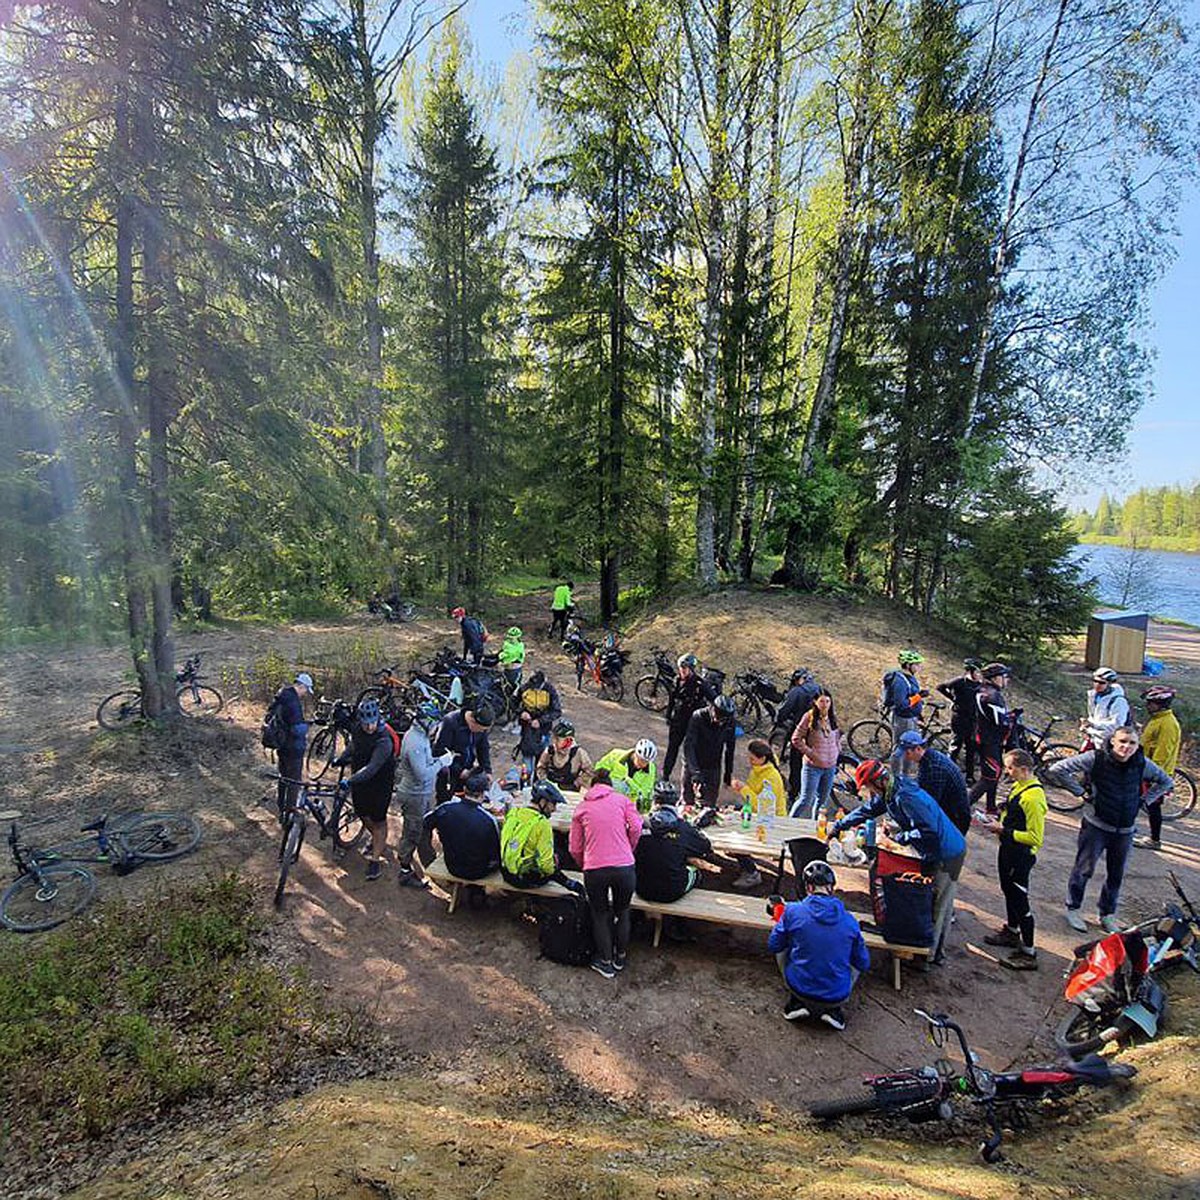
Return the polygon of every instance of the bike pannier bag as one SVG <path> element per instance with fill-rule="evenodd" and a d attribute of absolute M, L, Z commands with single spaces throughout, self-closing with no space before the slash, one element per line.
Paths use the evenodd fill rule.
<path fill-rule="evenodd" d="M 551 902 L 542 907 L 538 915 L 540 957 L 570 966 L 589 966 L 595 953 L 590 909 L 583 897 Z"/>

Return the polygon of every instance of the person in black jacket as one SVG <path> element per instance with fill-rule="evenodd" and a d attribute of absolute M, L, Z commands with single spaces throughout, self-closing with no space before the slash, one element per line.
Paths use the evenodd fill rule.
<path fill-rule="evenodd" d="M 718 804 L 721 783 L 731 786 L 736 734 L 734 719 L 734 702 L 729 696 L 717 695 L 706 707 L 694 713 L 689 721 L 683 743 L 682 752 L 684 764 L 682 794 L 686 802 L 697 802 L 713 806 Z"/>
<path fill-rule="evenodd" d="M 971 814 L 967 785 L 962 772 L 948 755 L 929 746 L 923 734 L 918 730 L 910 730 L 901 735 L 891 763 L 894 775 L 915 777 L 921 789 L 931 796 L 954 825 L 965 835 L 971 826 Z"/>
<path fill-rule="evenodd" d="M 788 764 L 788 798 L 789 808 L 800 794 L 802 786 L 803 753 L 791 746 L 791 737 L 799 721 L 812 706 L 822 689 L 808 668 L 802 667 L 793 672 L 789 689 L 776 713 L 775 721 L 768 739 L 782 759 L 786 748 Z"/>
<path fill-rule="evenodd" d="M 427 835 L 437 831 L 448 870 L 458 878 L 468 880 L 482 879 L 497 869 L 500 863 L 499 827 L 496 822 L 481 806 L 488 787 L 488 777 L 480 771 L 468 776 L 465 782 L 464 794 L 436 807 L 427 814 L 424 821 Z"/>
<path fill-rule="evenodd" d="M 457 789 L 462 779 L 477 769 L 490 774 L 492 767 L 490 753 L 489 731 L 494 721 L 494 714 L 488 706 L 480 705 L 477 710 L 466 709 L 448 714 L 441 722 L 432 747 L 435 756 L 450 752 L 453 756 L 449 767 L 438 775 L 437 798 L 439 804 L 449 798 Z"/>
<path fill-rule="evenodd" d="M 526 767 L 530 779 L 534 779 L 538 760 L 549 743 L 552 729 L 562 714 L 562 704 L 556 688 L 547 678 L 544 671 L 538 670 L 533 673 L 520 691 L 517 704 L 519 714 L 520 734 L 517 751 Z"/>
<path fill-rule="evenodd" d="M 713 853 L 710 841 L 703 833 L 681 817 L 677 811 L 678 793 L 674 784 L 666 779 L 655 784 L 653 800 L 654 806 L 635 850 L 636 891 L 643 899 L 660 903 L 672 903 L 696 887 L 701 871 L 690 861 L 710 859 Z"/>
<path fill-rule="evenodd" d="M 982 673 L 984 681 L 976 695 L 976 726 L 975 737 L 978 757 L 979 779 L 969 793 L 972 805 L 981 795 L 985 797 L 987 814 L 997 813 L 996 794 L 1002 771 L 1002 755 L 1012 734 L 1012 721 L 1003 692 L 1011 679 L 1011 669 L 1004 664 L 995 662 L 984 667 Z"/>
<path fill-rule="evenodd" d="M 976 698 L 983 682 L 982 668 L 984 664 L 977 658 L 966 658 L 964 662 L 964 674 L 937 686 L 937 691 L 952 701 L 950 725 L 952 733 L 950 757 L 958 763 L 960 752 L 963 756 L 962 767 L 968 784 L 975 783 L 975 733 L 977 713 Z"/>
<path fill-rule="evenodd" d="M 357 724 L 352 732 L 350 744 L 346 751 L 334 761 L 334 766 L 350 765 L 353 773 L 339 782 L 339 791 L 350 790 L 355 813 L 360 817 L 371 835 L 371 848 L 366 877 L 370 882 L 380 878 L 387 842 L 387 818 L 394 784 L 396 763 L 394 736 L 383 720 L 378 701 L 368 698 L 360 702 L 357 713 Z"/>
<path fill-rule="evenodd" d="M 303 697 L 312 694 L 314 685 L 311 675 L 300 671 L 292 685 L 281 687 L 274 700 L 278 706 L 279 719 L 284 731 L 283 738 L 276 750 L 279 777 L 277 793 L 277 805 L 281 816 L 292 799 L 297 783 L 287 781 L 302 781 L 308 727 L 303 709 Z"/>
<path fill-rule="evenodd" d="M 477 667 L 482 660 L 485 643 L 488 639 L 487 631 L 482 621 L 478 617 L 468 616 L 464 608 L 456 607 L 452 613 L 452 617 L 459 622 L 463 646 L 463 658 L 471 661 Z"/>
<path fill-rule="evenodd" d="M 667 779 L 671 776 L 686 734 L 691 716 L 712 702 L 717 694 L 717 688 L 699 674 L 697 657 L 689 653 L 680 656 L 677 662 L 677 679 L 665 714 L 668 726 L 668 743 L 662 769 L 662 778 Z"/>

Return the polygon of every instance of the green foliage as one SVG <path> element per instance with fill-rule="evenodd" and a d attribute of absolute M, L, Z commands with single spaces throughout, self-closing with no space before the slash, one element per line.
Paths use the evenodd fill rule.
<path fill-rule="evenodd" d="M 1138 489 L 1124 501 L 1115 502 L 1106 494 L 1102 494 L 1094 513 L 1081 512 L 1073 518 L 1074 527 L 1083 540 L 1127 545 L 1134 539 L 1139 546 L 1155 549 L 1190 551 L 1200 550 L 1200 483 L 1190 486 L 1176 485 Z"/>
<path fill-rule="evenodd" d="M 978 508 L 964 518 L 959 528 L 944 604 L 947 615 L 962 625 L 978 646 L 986 646 L 1024 666 L 1038 659 L 1044 650 L 1083 630 L 1095 602 L 1094 581 L 1084 577 L 1082 567 L 1069 556 L 1075 542 L 1065 511 L 1057 507 L 1048 494 L 1028 491 L 1026 475 L 1017 469 L 997 472 L 989 481 Z"/>
<path fill-rule="evenodd" d="M 0 946 L 0 1111 L 7 1133 L 5 1154 L 34 1151 L 51 1129 L 60 1137 L 95 1136 L 195 1097 L 227 1095 L 244 1085 L 285 1078 L 302 1060 L 339 1046 L 347 1018 L 330 1011 L 314 989 L 263 961 L 257 948 L 262 925 L 252 886 L 233 872 L 183 889 L 160 889 L 145 903 L 107 902 L 93 920 L 80 920 L 31 942 L 8 937 Z"/>

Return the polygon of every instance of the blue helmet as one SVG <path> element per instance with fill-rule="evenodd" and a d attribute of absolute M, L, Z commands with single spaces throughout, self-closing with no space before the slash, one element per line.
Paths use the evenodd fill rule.
<path fill-rule="evenodd" d="M 381 718 L 381 711 L 378 701 L 369 697 L 360 701 L 357 711 L 358 722 L 364 726 L 378 723 Z"/>
<path fill-rule="evenodd" d="M 416 708 L 413 717 L 414 721 L 427 732 L 441 719 L 441 713 L 435 703 L 431 701 L 425 701 Z"/>

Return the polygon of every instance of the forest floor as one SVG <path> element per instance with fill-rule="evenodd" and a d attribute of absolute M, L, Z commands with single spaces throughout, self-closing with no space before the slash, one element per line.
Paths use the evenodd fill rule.
<path fill-rule="evenodd" d="M 695 943 L 651 948 L 645 929 L 636 936 L 625 975 L 612 982 L 537 959 L 536 929 L 515 900 L 492 899 L 486 911 L 448 914 L 443 896 L 399 889 L 390 874 L 368 885 L 356 855 L 335 863 L 322 843 L 306 846 L 270 933 L 279 960 L 302 965 L 332 998 L 360 1013 L 364 1046 L 385 1047 L 396 1068 L 352 1084 L 325 1084 L 281 1104 L 187 1115 L 75 1154 L 20 1191 L 50 1197 L 79 1184 L 81 1197 L 523 1197 L 540 1192 L 568 1196 L 1088 1196 L 1195 1197 L 1200 1184 L 1196 1074 L 1200 1000 L 1190 979 L 1175 984 L 1177 1036 L 1136 1052 L 1138 1086 L 1078 1101 L 1009 1141 L 1009 1165 L 986 1170 L 973 1161 L 974 1132 L 922 1128 L 918 1139 L 858 1120 L 824 1132 L 801 1116 L 814 1096 L 845 1094 L 862 1074 L 932 1057 L 913 1007 L 949 1011 L 965 1025 L 985 1065 L 997 1068 L 1048 1056 L 1074 936 L 1062 919 L 1061 899 L 1079 820 L 1053 813 L 1032 886 L 1043 965 L 1036 974 L 1013 974 L 972 950 L 1003 915 L 992 838 L 973 830 L 947 965 L 928 974 L 907 970 L 902 994 L 892 990 L 882 961 L 858 984 L 844 1035 L 784 1023 L 780 980 L 758 937 L 700 926 Z M 454 623 L 437 618 L 391 627 L 351 621 L 218 628 L 180 637 L 180 656 L 200 650 L 231 701 L 219 718 L 160 733 L 107 734 L 95 725 L 94 705 L 119 684 L 127 663 L 117 649 L 13 650 L 0 658 L 0 807 L 50 819 L 44 836 L 70 831 L 80 817 L 147 806 L 194 810 L 206 829 L 202 850 L 176 865 L 100 880 L 101 896 L 144 892 L 169 871 L 172 879 L 233 866 L 263 883 L 264 911 L 275 860 L 276 828 L 260 801 L 266 762 L 254 736 L 264 704 L 242 689 L 267 653 L 318 670 L 347 653 L 400 664 L 457 639 Z M 528 668 L 545 667 L 593 756 L 646 735 L 665 741 L 663 722 L 632 703 L 632 685 L 652 647 L 689 650 L 730 672 L 757 665 L 783 678 L 801 662 L 832 686 L 843 726 L 871 713 L 880 676 L 907 640 L 920 645 L 933 680 L 959 673 L 961 651 L 887 606 L 805 598 L 771 590 L 687 598 L 643 617 L 629 633 L 628 699 L 620 706 L 577 695 L 568 662 L 544 636 L 544 600 L 515 599 L 487 614 L 494 629 L 518 620 L 530 631 Z M 1130 919 L 1150 913 L 1168 896 L 1167 869 L 1200 894 L 1200 817 L 1167 828 L 1163 853 L 1134 851 L 1121 908 Z M 1036 719 L 1057 703 L 1016 686 L 1014 698 Z M 865 875 L 841 871 L 851 907 L 866 908 Z M 1197 659 L 1200 632 L 1168 628 Z M 503 764 L 513 738 L 495 734 L 493 758 Z"/>

